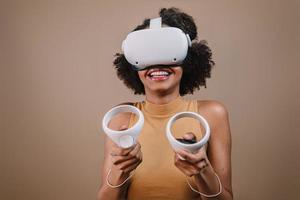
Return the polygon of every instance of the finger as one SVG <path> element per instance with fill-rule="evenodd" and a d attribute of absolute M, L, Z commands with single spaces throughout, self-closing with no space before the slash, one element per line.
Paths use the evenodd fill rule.
<path fill-rule="evenodd" d="M 199 174 L 200 171 L 198 167 L 191 164 L 185 161 L 183 161 L 179 158 L 177 157 L 179 156 L 175 156 L 175 166 L 186 175 L 188 176 L 192 176 L 196 174 Z"/>
<path fill-rule="evenodd" d="M 132 159 L 132 157 L 130 156 L 112 156 L 111 159 L 112 163 L 116 165 L 118 165 L 118 164 L 126 161 Z"/>
<path fill-rule="evenodd" d="M 118 165 L 118 167 L 119 169 L 124 171 L 125 170 L 127 169 L 125 168 L 131 167 L 129 166 L 134 165 L 141 162 L 141 160 L 134 158 L 131 159 L 126 161 Z"/>
<path fill-rule="evenodd" d="M 123 155 L 129 158 L 135 157 L 137 153 L 141 150 L 141 146 L 140 143 L 136 143 L 133 147 L 127 150 L 127 149 L 122 151 L 125 153 Z"/>
<path fill-rule="evenodd" d="M 196 138 L 195 134 L 191 132 L 187 132 L 189 133 L 185 133 L 183 136 L 183 139 L 193 141 L 197 142 L 195 141 L 197 141 Z"/>
<path fill-rule="evenodd" d="M 182 150 L 177 150 L 177 152 L 176 153 L 185 160 L 191 163 L 193 163 L 193 164 L 198 162 L 202 160 L 203 159 L 205 159 L 205 156 L 198 154 L 189 153 L 189 152 Z"/>
<path fill-rule="evenodd" d="M 199 162 L 195 165 L 201 170 L 209 165 L 208 164 L 206 161 L 207 160 L 203 160 Z"/>
<path fill-rule="evenodd" d="M 198 169 L 197 165 L 189 162 L 185 160 L 183 160 L 178 156 L 180 155 L 175 155 L 175 166 L 176 164 L 182 166 L 183 166 L 188 169 Z"/>
<path fill-rule="evenodd" d="M 141 148 L 140 144 L 137 144 L 135 148 L 131 151 L 127 154 L 129 155 L 123 156 L 112 156 L 112 160 L 113 164 L 118 164 L 131 159 L 134 158 L 139 159 L 138 155 L 141 149 Z"/>
<path fill-rule="evenodd" d="M 125 125 L 121 125 L 119 131 L 123 131 L 129 128 L 128 127 L 128 126 Z"/>
<path fill-rule="evenodd" d="M 137 162 L 127 167 L 123 170 L 125 173 L 129 173 L 137 168 L 142 161 L 138 162 Z"/>
<path fill-rule="evenodd" d="M 112 146 L 111 153 L 110 152 L 111 156 L 125 156 L 129 154 L 135 147 L 135 145 L 132 146 L 127 148 L 123 148 L 118 146 L 118 145 L 115 144 Z"/>
<path fill-rule="evenodd" d="M 123 170 L 129 166 L 134 164 L 135 163 L 141 163 L 142 161 L 142 153 L 140 150 L 139 152 L 136 156 L 125 161 L 117 165 L 119 169 Z"/>
<path fill-rule="evenodd" d="M 137 143 L 132 151 L 129 152 L 128 156 L 134 157 L 139 153 L 137 152 L 141 151 L 141 147 L 140 143 Z"/>

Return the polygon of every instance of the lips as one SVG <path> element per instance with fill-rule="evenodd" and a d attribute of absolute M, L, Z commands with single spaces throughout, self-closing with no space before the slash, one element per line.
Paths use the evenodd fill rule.
<path fill-rule="evenodd" d="M 154 71 L 148 74 L 150 75 L 147 75 L 151 77 L 160 76 L 168 76 L 171 74 L 169 72 L 163 71 Z"/>
<path fill-rule="evenodd" d="M 155 68 L 151 69 L 146 72 L 146 76 L 150 78 L 152 80 L 164 80 L 168 79 L 169 76 L 174 73 L 172 69 L 168 68 Z"/>

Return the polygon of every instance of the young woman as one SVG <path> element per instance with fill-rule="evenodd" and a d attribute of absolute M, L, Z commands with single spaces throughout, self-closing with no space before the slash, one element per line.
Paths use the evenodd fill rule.
<path fill-rule="evenodd" d="M 104 161 L 102 172 L 103 182 L 97 197 L 102 200 L 129 199 L 135 199 L 140 200 L 149 199 L 153 200 L 158 199 L 182 200 L 197 199 L 207 199 L 213 196 L 214 199 L 227 200 L 233 199 L 231 181 L 231 140 L 228 113 L 224 105 L 216 101 L 202 100 L 185 100 L 182 96 L 193 92 L 201 86 L 206 86 L 206 78 L 210 77 L 211 68 L 214 64 L 211 57 L 211 51 L 205 41 L 196 42 L 197 29 L 192 17 L 175 8 L 163 9 L 159 13 L 164 26 L 177 27 L 190 36 L 193 43 L 189 48 L 187 56 L 181 65 L 173 66 L 152 66 L 139 71 L 134 70 L 123 54 L 117 54 L 114 63 L 116 67 L 118 77 L 136 94 L 145 94 L 144 102 L 130 103 L 142 111 L 145 117 L 145 123 L 136 145 L 125 149 L 118 146 L 106 137 Z M 165 129 L 167 121 L 175 114 L 182 111 L 190 111 L 199 113 L 209 122 L 211 133 L 209 143 L 194 154 L 183 150 L 173 151 L 165 136 Z M 109 125 L 111 129 L 120 130 L 128 128 L 135 120 L 135 116 L 124 112 L 111 121 Z M 178 132 L 185 133 L 182 139 L 191 140 L 199 136 L 199 124 L 186 122 L 177 127 Z M 136 27 L 133 31 L 149 28 L 150 19 L 145 19 L 143 24 Z M 192 134 L 187 132 L 192 130 Z"/>

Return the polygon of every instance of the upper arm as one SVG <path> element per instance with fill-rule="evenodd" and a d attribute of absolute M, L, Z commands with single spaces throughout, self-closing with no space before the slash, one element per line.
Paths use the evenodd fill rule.
<path fill-rule="evenodd" d="M 227 110 L 225 106 L 219 102 L 213 101 L 208 101 L 202 104 L 199 102 L 199 112 L 203 111 L 203 113 L 209 124 L 211 129 L 211 134 L 210 139 L 208 144 L 207 153 L 209 159 L 214 169 L 219 176 L 225 189 L 232 193 L 231 176 L 231 136 L 229 120 L 229 115 Z"/>
<path fill-rule="evenodd" d="M 111 166 L 110 154 L 112 146 L 115 145 L 113 141 L 107 136 L 105 134 L 104 151 L 104 157 L 102 170 L 101 174 L 102 176 L 102 180 L 105 180 L 109 170 Z M 119 114 L 111 120 L 108 126 L 111 129 L 116 130 L 120 130 L 123 128 L 128 128 L 130 121 L 131 113 L 121 113 Z"/>

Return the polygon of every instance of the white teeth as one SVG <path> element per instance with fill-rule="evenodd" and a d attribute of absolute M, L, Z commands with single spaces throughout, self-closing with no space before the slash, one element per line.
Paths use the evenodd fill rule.
<path fill-rule="evenodd" d="M 169 73 L 164 71 L 157 71 L 153 72 L 149 75 L 152 76 L 164 76 L 169 75 Z"/>

